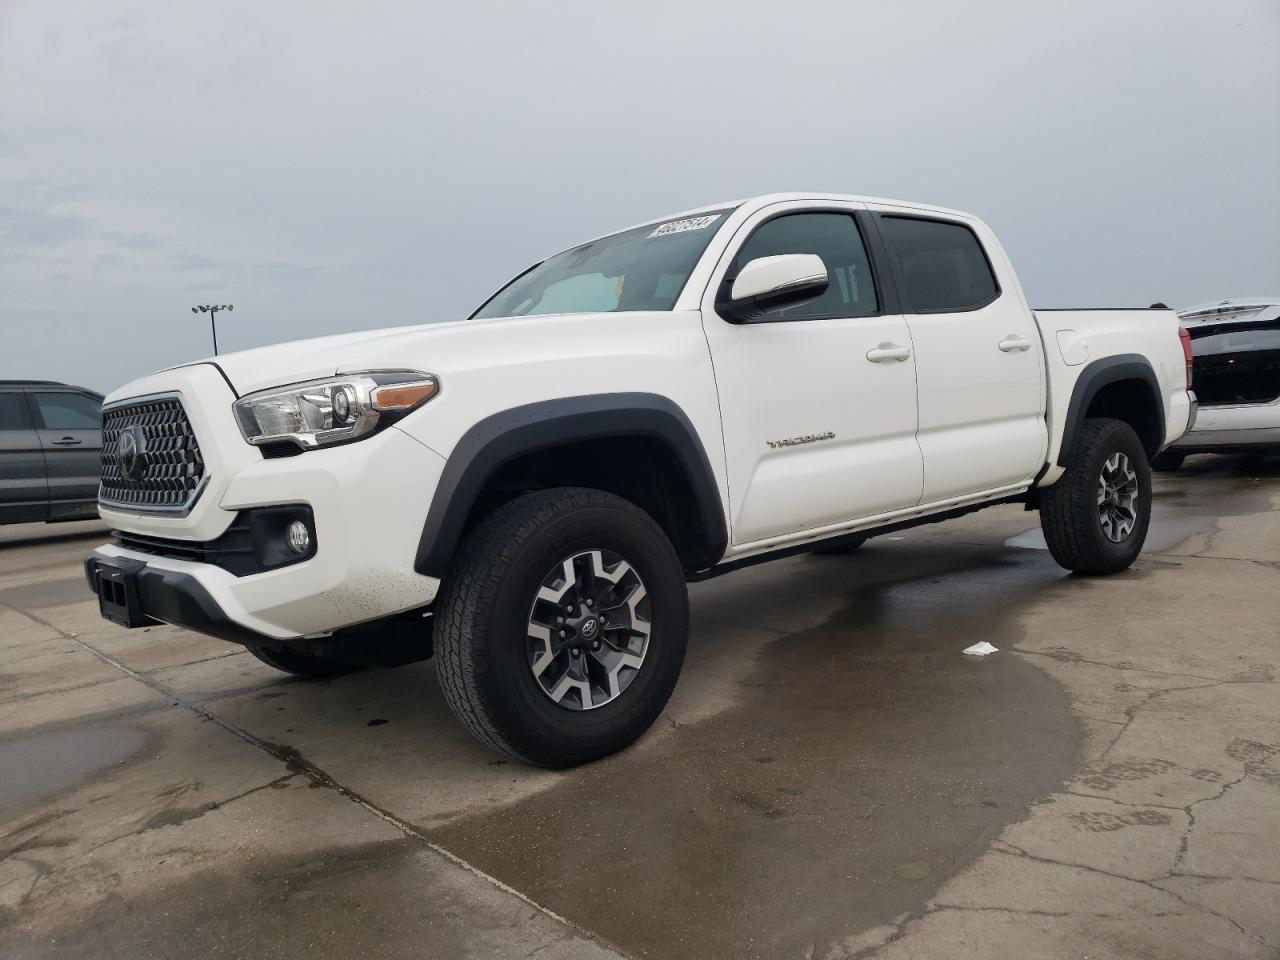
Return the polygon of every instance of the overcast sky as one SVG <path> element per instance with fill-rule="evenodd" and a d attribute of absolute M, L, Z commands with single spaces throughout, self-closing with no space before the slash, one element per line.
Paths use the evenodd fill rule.
<path fill-rule="evenodd" d="M 1277 0 L 1044 2 L 746 2 L 340 3 L 0 1 L 0 377 L 52 378 L 106 390 L 144 372 L 210 353 L 208 322 L 189 313 L 193 303 L 235 303 L 218 325 L 223 351 L 319 334 L 462 317 L 516 271 L 578 240 L 683 208 L 775 190 L 823 190 L 921 200 L 969 210 L 985 218 L 1001 236 L 1036 306 L 1174 304 L 1280 292 L 1280 7 Z"/>

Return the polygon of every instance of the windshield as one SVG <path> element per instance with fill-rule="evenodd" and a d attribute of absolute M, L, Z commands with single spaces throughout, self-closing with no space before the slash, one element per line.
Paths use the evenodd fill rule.
<path fill-rule="evenodd" d="M 721 210 L 632 229 L 587 243 L 558 254 L 525 272 L 499 291 L 472 316 L 479 318 L 594 312 L 671 311 L 690 274 L 728 211 Z"/>

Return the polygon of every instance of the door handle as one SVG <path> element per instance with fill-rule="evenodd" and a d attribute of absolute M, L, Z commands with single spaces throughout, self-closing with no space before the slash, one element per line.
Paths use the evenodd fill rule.
<path fill-rule="evenodd" d="M 65 436 L 57 440 L 52 441 L 53 445 L 65 446 L 80 445 L 83 441 L 73 437 Z"/>
<path fill-rule="evenodd" d="M 908 347 L 889 342 L 885 342 L 866 352 L 867 361 L 882 363 L 892 361 L 902 362 L 910 358 L 910 351 Z"/>
<path fill-rule="evenodd" d="M 1031 341 L 1027 339 L 1012 334 L 999 342 L 998 346 L 1000 350 L 1006 353 L 1016 351 L 1027 351 L 1031 346 Z"/>

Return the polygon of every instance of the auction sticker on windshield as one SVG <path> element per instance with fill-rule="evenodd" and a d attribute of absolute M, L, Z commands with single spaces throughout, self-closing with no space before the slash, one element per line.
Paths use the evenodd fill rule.
<path fill-rule="evenodd" d="M 652 238 L 704 229 L 719 220 L 722 214 L 709 215 L 672 221 L 662 224 L 653 230 L 646 238 Z"/>

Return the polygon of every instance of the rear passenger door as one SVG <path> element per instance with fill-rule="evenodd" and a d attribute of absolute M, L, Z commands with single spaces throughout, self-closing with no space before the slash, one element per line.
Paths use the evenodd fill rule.
<path fill-rule="evenodd" d="M 48 507 L 48 489 L 45 477 L 45 466 L 39 438 L 29 418 L 23 392 L 15 389 L 0 389 L 0 523 L 30 522 L 46 520 Z"/>
<path fill-rule="evenodd" d="M 29 397 L 47 468 L 52 517 L 85 514 L 85 501 L 96 503 L 101 466 L 102 435 L 101 430 L 101 399 L 80 391 L 35 389 L 30 392 Z"/>
<path fill-rule="evenodd" d="M 917 438 L 924 462 L 924 505 L 1028 482 L 1041 468 L 1047 451 L 1046 394 L 1040 337 L 997 241 L 980 221 L 931 215 L 876 205 L 876 221 L 888 252 L 915 348 L 919 415 Z"/>

